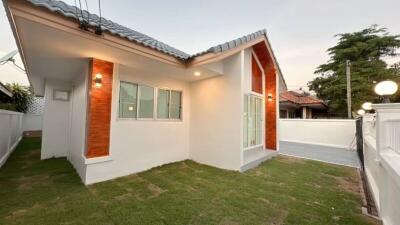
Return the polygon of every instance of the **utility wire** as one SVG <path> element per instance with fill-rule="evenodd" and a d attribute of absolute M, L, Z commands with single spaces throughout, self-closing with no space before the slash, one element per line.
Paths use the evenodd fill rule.
<path fill-rule="evenodd" d="M 84 19 L 82 7 L 81 0 L 79 0 L 79 4 L 80 8 L 79 6 L 82 18 L 83 21 Z"/>
<path fill-rule="evenodd" d="M 101 2 L 102 1 L 98 0 L 99 12 L 99 28 L 101 29 L 102 16 L 101 9 Z"/>
<path fill-rule="evenodd" d="M 87 18 L 88 24 L 90 22 L 90 18 L 88 5 L 87 0 L 85 0 L 87 14 Z"/>
<path fill-rule="evenodd" d="M 99 17 L 99 22 L 97 27 L 96 28 L 95 33 L 98 35 L 102 35 L 102 31 L 103 33 L 101 26 L 102 21 L 101 6 L 101 1 L 99 0 L 98 1 Z"/>

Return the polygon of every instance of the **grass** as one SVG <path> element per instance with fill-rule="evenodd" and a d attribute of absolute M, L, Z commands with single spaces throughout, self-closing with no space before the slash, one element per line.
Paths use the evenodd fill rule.
<path fill-rule="evenodd" d="M 244 173 L 227 171 L 203 165 L 190 161 L 169 164 L 137 174 L 85 187 L 70 164 L 64 159 L 53 159 L 40 161 L 40 139 L 30 138 L 22 141 L 4 166 L 0 170 L 0 224 L 35 224 L 39 225 L 54 224 L 129 224 L 148 225 L 168 224 L 175 225 L 184 224 L 203 225 L 212 224 L 227 225 L 246 224 L 250 225 L 267 224 L 319 225 L 324 224 L 375 224 L 371 220 L 361 215 L 361 202 L 358 190 L 358 178 L 355 170 L 350 168 L 335 166 L 318 162 L 285 157 L 278 157 L 268 161 L 256 168 Z"/>

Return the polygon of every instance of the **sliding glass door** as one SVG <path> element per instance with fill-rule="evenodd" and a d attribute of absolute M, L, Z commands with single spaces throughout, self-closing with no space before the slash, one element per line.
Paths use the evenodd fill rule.
<path fill-rule="evenodd" d="M 244 138 L 243 136 L 244 142 L 244 148 L 248 148 L 258 146 L 262 146 L 263 143 L 262 139 L 263 131 L 262 106 L 263 106 L 262 102 L 263 102 L 262 98 L 254 95 L 244 95 L 244 118 L 243 124 L 244 132 L 243 130 Z"/>

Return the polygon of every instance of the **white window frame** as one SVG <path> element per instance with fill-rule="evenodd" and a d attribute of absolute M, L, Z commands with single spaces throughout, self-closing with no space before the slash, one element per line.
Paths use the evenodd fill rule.
<path fill-rule="evenodd" d="M 150 85 L 144 84 L 142 84 L 138 83 L 137 94 L 137 118 L 135 118 L 139 121 L 148 121 L 153 120 L 155 119 L 156 103 L 155 92 L 156 88 Z M 140 105 L 140 86 L 146 86 L 152 88 L 153 88 L 153 113 L 152 118 L 141 118 L 139 117 Z"/>
<path fill-rule="evenodd" d="M 150 85 L 138 82 L 134 82 L 130 81 L 120 80 L 118 88 L 118 93 L 119 91 L 118 98 L 118 108 L 117 119 L 120 120 L 126 120 L 145 121 L 150 121 L 155 119 L 156 104 L 155 103 L 155 97 L 156 88 Z M 120 117 L 120 93 L 121 83 L 127 83 L 135 85 L 137 85 L 137 90 L 136 106 L 136 118 L 128 118 Z M 140 105 L 139 100 L 140 102 L 140 94 L 139 87 L 141 86 L 145 86 L 153 88 L 153 114 L 152 118 L 139 118 L 139 113 Z"/>
<path fill-rule="evenodd" d="M 135 81 L 119 80 L 118 90 L 118 106 L 117 121 L 121 120 L 122 121 L 163 121 L 178 122 L 182 122 L 183 120 L 183 112 L 184 108 L 183 107 L 184 91 L 182 90 L 177 89 L 173 89 L 166 87 L 157 87 L 144 83 Z M 167 118 L 158 118 L 157 112 L 158 110 L 158 105 L 157 107 L 158 99 L 158 91 L 159 89 L 164 90 L 166 90 L 170 92 L 173 91 L 180 92 L 181 96 L 180 117 L 179 119 Z M 120 93 L 121 83 L 128 83 L 132 84 L 137 85 L 136 114 L 136 118 L 128 118 L 120 117 L 120 112 L 119 114 L 120 106 Z M 139 118 L 139 114 L 140 106 L 139 102 L 140 100 L 140 95 L 139 86 L 145 86 L 153 88 L 153 117 L 151 118 Z M 169 96 L 169 103 L 171 99 L 171 93 Z M 168 116 L 169 118 L 170 116 L 170 111 L 169 109 Z M 168 104 L 168 108 L 170 107 Z"/>
<path fill-rule="evenodd" d="M 155 113 L 155 120 L 162 121 L 182 121 L 183 119 L 183 91 L 169 88 L 159 87 L 161 88 L 157 88 L 156 95 L 156 99 L 157 109 Z M 158 96 L 159 90 L 169 91 L 168 108 L 168 118 L 158 118 Z M 171 93 L 172 91 L 179 92 L 181 95 L 180 115 L 180 118 L 178 119 L 174 118 L 170 118 L 171 114 L 170 106 L 171 98 Z"/>
<path fill-rule="evenodd" d="M 264 96 L 257 95 L 253 94 L 244 94 L 244 97 L 248 98 L 247 105 L 248 110 L 251 102 L 249 101 L 252 96 L 260 99 L 261 101 L 261 121 L 262 125 L 261 134 L 261 144 L 255 145 L 250 145 L 250 137 L 248 127 L 247 125 L 247 142 L 248 146 L 246 147 L 242 146 L 243 150 L 244 151 L 245 151 L 261 147 L 264 149 L 265 149 L 265 107 L 264 109 L 265 103 Z"/>
<path fill-rule="evenodd" d="M 139 84 L 135 82 L 126 81 L 122 80 L 119 81 L 118 90 L 118 107 L 117 120 L 137 120 L 138 114 L 138 104 L 138 86 Z M 136 116 L 135 118 L 129 117 L 120 117 L 120 103 L 121 87 L 121 83 L 127 83 L 137 85 L 136 105 Z"/>

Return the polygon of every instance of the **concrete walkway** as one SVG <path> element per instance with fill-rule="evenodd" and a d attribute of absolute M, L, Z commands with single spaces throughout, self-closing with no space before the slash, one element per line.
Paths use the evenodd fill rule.
<path fill-rule="evenodd" d="M 280 149 L 279 154 L 287 155 L 304 158 L 320 161 L 336 164 L 354 167 L 360 167 L 360 163 L 356 151 L 350 151 L 346 149 L 342 148 L 330 147 L 326 146 L 306 144 L 293 142 L 288 142 L 280 141 Z"/>

